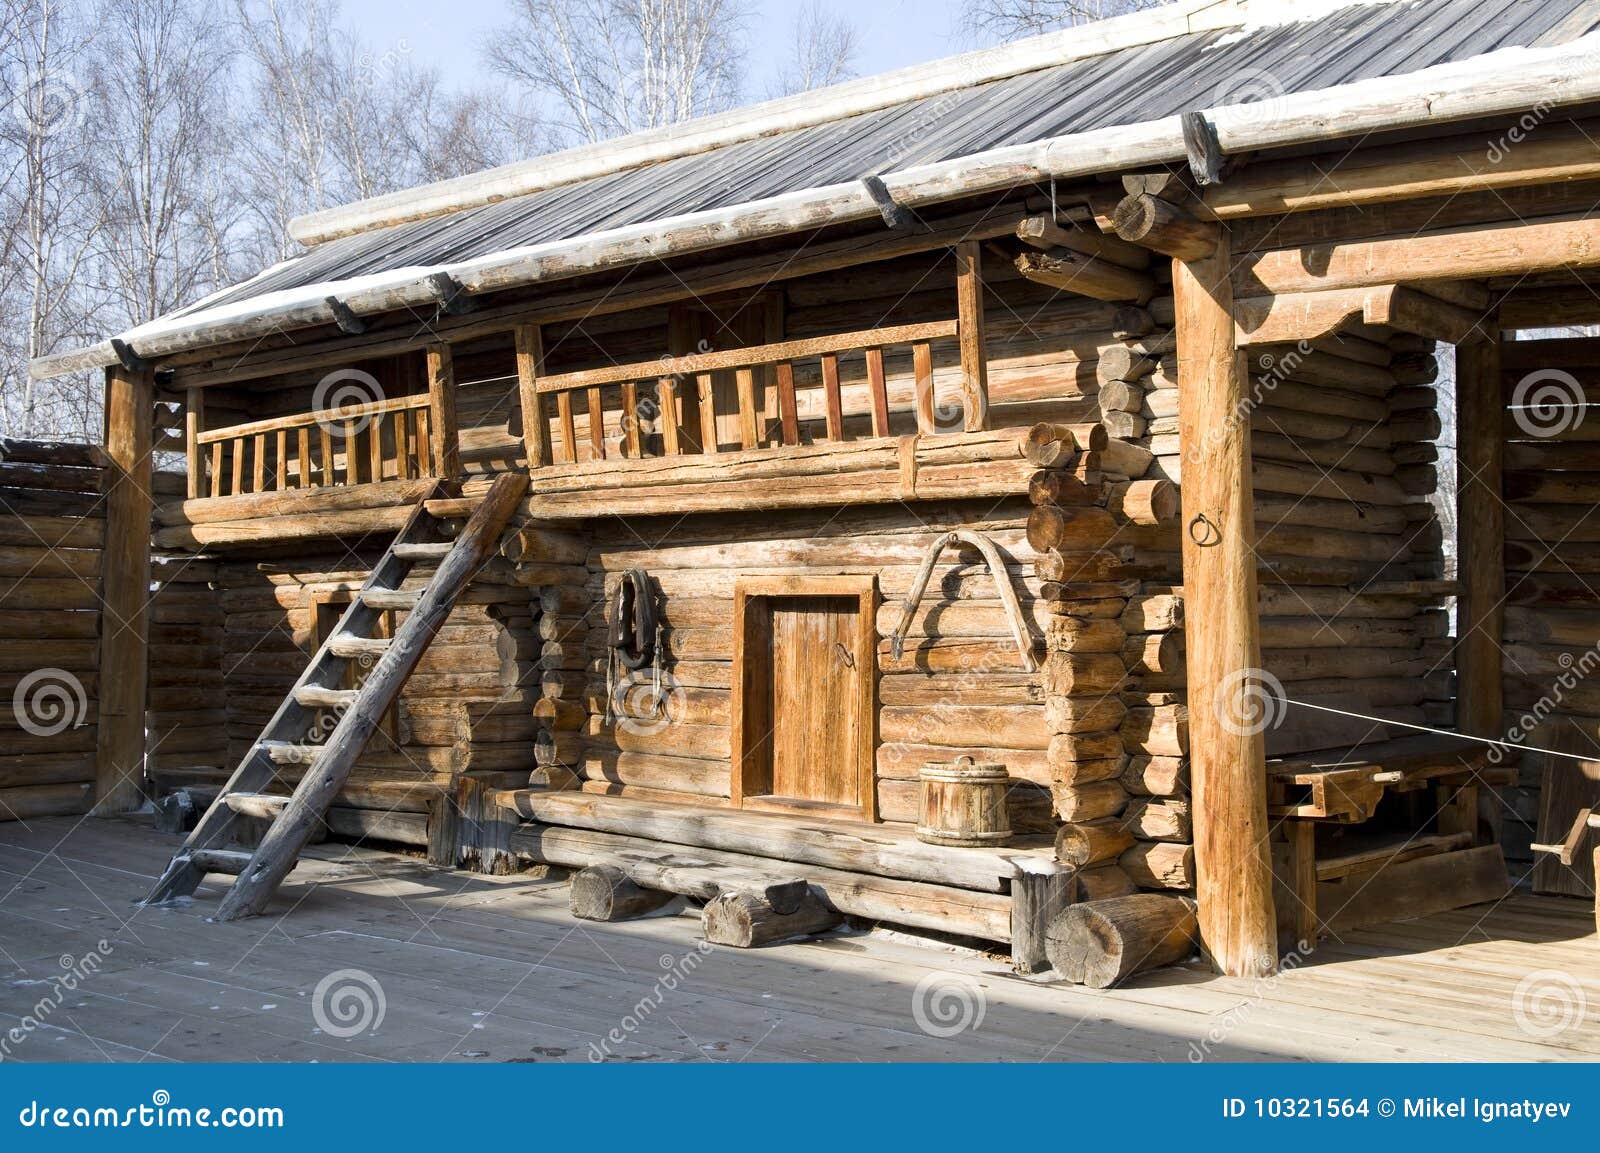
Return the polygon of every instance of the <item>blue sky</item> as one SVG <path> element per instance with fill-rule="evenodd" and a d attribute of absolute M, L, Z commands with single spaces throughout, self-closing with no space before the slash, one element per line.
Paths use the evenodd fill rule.
<path fill-rule="evenodd" d="M 446 79 L 455 84 L 469 83 L 479 74 L 478 46 L 494 27 L 506 21 L 511 4 L 506 0 L 350 0 L 343 0 L 343 17 L 349 26 L 359 28 L 377 51 L 387 51 L 403 41 L 415 61 L 437 65 Z M 858 70 L 865 75 L 936 59 L 972 47 L 959 30 L 960 0 L 826 0 L 837 14 L 848 16 L 859 29 L 862 45 Z M 750 31 L 752 53 L 746 87 L 755 95 L 764 91 L 764 80 L 785 58 L 799 0 L 755 0 L 756 16 Z"/>

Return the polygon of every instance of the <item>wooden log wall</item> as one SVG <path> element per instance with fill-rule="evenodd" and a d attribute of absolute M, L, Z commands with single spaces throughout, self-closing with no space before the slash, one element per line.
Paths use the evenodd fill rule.
<path fill-rule="evenodd" d="M 495 786 L 526 785 L 533 765 L 534 709 L 539 683 L 539 601 L 509 562 L 498 559 L 485 568 L 457 604 L 405 688 L 395 712 L 369 746 L 336 803 L 342 808 L 416 814 L 433 810 L 463 774 L 492 774 Z M 348 555 L 299 558 L 284 566 L 229 559 L 219 564 L 218 581 L 223 618 L 222 649 L 228 769 L 237 763 L 304 668 L 319 641 L 318 612 L 331 622 L 365 578 L 372 558 Z M 420 824 L 393 822 L 393 831 L 413 839 L 422 835 Z M 295 782 L 303 769 L 286 765 L 282 771 L 285 784 Z M 422 569 L 401 587 L 421 588 L 428 574 Z M 397 610 L 395 627 L 404 621 L 404 613 Z"/>
<path fill-rule="evenodd" d="M 1588 764 L 1530 753 L 1521 758 L 1519 785 L 1504 796 L 1516 815 L 1506 825 L 1507 857 L 1527 859 L 1527 842 L 1561 843 L 1581 809 L 1600 805 L 1600 594 L 1600 519 L 1594 514 L 1600 495 L 1600 338 L 1510 340 L 1501 347 L 1504 393 L 1506 602 L 1503 630 L 1504 724 L 1530 745 L 1597 757 Z M 1591 897 L 1593 877 L 1585 874 L 1598 835 L 1591 829 L 1569 868 L 1549 853 L 1537 856 L 1532 880 L 1537 891 Z"/>
<path fill-rule="evenodd" d="M 187 770 L 197 781 L 210 774 L 222 779 L 231 770 L 226 727 L 223 667 L 224 619 L 218 582 L 219 568 L 214 560 L 189 556 L 156 557 L 153 563 L 147 710 L 147 766 L 159 779 L 164 772 Z"/>
<path fill-rule="evenodd" d="M 1049 709 L 1043 671 L 1025 672 L 996 586 L 975 549 L 947 549 L 941 557 L 898 660 L 888 643 L 927 547 L 953 527 L 985 532 L 1007 560 L 1005 577 L 1016 592 L 1031 634 L 1042 648 L 1052 618 L 1033 571 L 1035 552 L 1027 540 L 1028 502 L 1020 496 L 1011 501 L 855 508 L 837 514 L 817 512 L 706 516 L 678 521 L 643 518 L 596 529 L 588 566 L 586 644 L 578 668 L 586 673 L 588 712 L 579 767 L 584 791 L 720 807 L 729 804 L 734 590 L 744 576 L 843 574 L 876 576 L 882 600 L 877 615 L 877 806 L 882 820 L 915 823 L 919 796 L 917 777 L 923 763 L 967 756 L 1005 764 L 1016 782 L 1008 799 L 1014 829 L 1049 829 L 1052 725 L 1064 723 Z M 625 571 L 646 567 L 661 597 L 669 690 L 667 724 L 652 732 L 642 725 L 605 724 L 606 606 L 610 606 Z"/>
<path fill-rule="evenodd" d="M 93 446 L 0 440 L 0 701 L 0 822 L 87 812 L 94 798 L 99 685 L 100 584 L 105 522 L 105 457 Z"/>

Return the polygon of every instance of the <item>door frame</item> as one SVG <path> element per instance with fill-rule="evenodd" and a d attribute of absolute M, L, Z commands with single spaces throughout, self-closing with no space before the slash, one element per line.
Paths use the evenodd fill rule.
<path fill-rule="evenodd" d="M 733 807 L 877 822 L 874 757 L 877 733 L 876 617 L 880 598 L 874 575 L 807 575 L 743 576 L 736 581 L 734 597 L 732 697 L 730 711 L 731 736 L 730 801 Z M 752 735 L 747 730 L 747 711 L 766 663 L 751 660 L 752 628 L 759 620 L 759 602 L 796 597 L 828 597 L 857 600 L 857 636 L 852 656 L 859 672 L 857 701 L 860 712 L 856 744 L 858 793 L 863 803 L 858 807 L 789 804 L 747 790 L 761 765 L 756 749 L 748 746 Z"/>

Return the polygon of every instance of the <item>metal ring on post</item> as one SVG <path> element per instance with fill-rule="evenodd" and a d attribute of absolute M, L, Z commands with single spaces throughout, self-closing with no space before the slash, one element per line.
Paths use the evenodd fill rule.
<path fill-rule="evenodd" d="M 1191 540 L 1199 547 L 1205 548 L 1214 547 L 1222 542 L 1222 534 L 1220 528 L 1204 513 L 1197 513 L 1188 524 L 1188 532 Z M 1196 531 L 1202 527 L 1210 532 L 1204 536 Z"/>

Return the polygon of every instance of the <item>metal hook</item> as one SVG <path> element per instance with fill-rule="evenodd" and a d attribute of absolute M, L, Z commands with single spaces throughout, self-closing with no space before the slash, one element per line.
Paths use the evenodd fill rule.
<path fill-rule="evenodd" d="M 841 664 L 848 668 L 854 669 L 856 666 L 854 655 L 845 647 L 843 643 L 836 641 L 834 647 L 836 657 Z"/>
<path fill-rule="evenodd" d="M 1220 528 L 1204 513 L 1198 513 L 1190 521 L 1188 527 L 1189 536 L 1196 545 L 1203 548 L 1213 547 L 1222 542 L 1222 534 Z M 1207 532 L 1197 532 L 1197 529 L 1210 530 Z"/>

